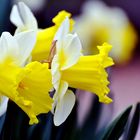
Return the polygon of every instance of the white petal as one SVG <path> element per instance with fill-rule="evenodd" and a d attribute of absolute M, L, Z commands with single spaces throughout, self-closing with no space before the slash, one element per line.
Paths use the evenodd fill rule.
<path fill-rule="evenodd" d="M 19 55 L 19 50 L 18 45 L 15 39 L 11 34 L 7 32 L 3 32 L 1 36 L 1 42 L 0 40 L 1 44 L 0 42 L 1 47 L 0 45 L 2 52 L 3 50 L 3 56 L 4 58 L 8 56 L 9 57 L 10 56 L 14 58 L 16 61 L 16 59 Z"/>
<path fill-rule="evenodd" d="M 54 124 L 57 126 L 61 125 L 67 118 L 72 110 L 75 103 L 75 96 L 73 92 L 69 90 L 68 90 L 64 96 L 62 100 L 59 101 L 56 107 L 56 109 L 54 115 Z"/>
<path fill-rule="evenodd" d="M 3 32 L 1 37 L 0 40 L 0 52 L 1 50 L 0 57 L 0 61 L 1 61 L 7 57 L 11 57 L 15 60 L 13 61 L 20 66 L 23 66 L 28 58 L 29 58 L 36 41 L 36 32 L 32 31 L 28 32 L 23 32 L 18 34 L 14 36 L 13 37 L 10 33 L 6 32 Z"/>
<path fill-rule="evenodd" d="M 52 81 L 53 87 L 54 85 L 55 90 L 58 90 L 59 85 L 61 76 L 61 72 L 60 74 L 59 70 L 58 57 L 59 56 L 55 55 L 52 62 L 51 67 Z"/>
<path fill-rule="evenodd" d="M 36 32 L 34 31 L 30 31 L 26 32 L 23 32 L 15 35 L 15 37 L 17 41 L 19 48 L 20 52 L 19 65 L 23 65 L 25 64 L 27 59 L 29 58 L 34 47 L 36 42 Z"/>
<path fill-rule="evenodd" d="M 61 25 L 58 29 L 58 30 L 55 35 L 54 40 L 60 40 L 64 38 L 66 34 L 67 35 L 69 32 L 70 26 L 69 19 L 67 16 L 64 21 L 63 21 Z"/>
<path fill-rule="evenodd" d="M 60 81 L 56 87 L 55 89 L 56 91 L 53 97 L 53 99 L 55 102 L 59 102 L 57 101 L 60 100 L 63 98 L 67 91 L 68 87 L 68 83 L 64 81 Z"/>
<path fill-rule="evenodd" d="M 14 5 L 11 12 L 10 16 L 10 20 L 15 26 L 20 27 L 18 26 L 23 26 L 24 24 L 21 17 L 17 7 L 18 6 Z"/>
<path fill-rule="evenodd" d="M 67 59 L 63 61 L 65 62 L 61 68 L 61 70 L 67 69 L 68 68 L 75 64 L 76 64 L 79 59 L 79 57 L 83 54 L 81 53 L 82 47 L 81 43 L 80 41 L 77 35 L 78 34 L 71 35 L 73 34 L 69 34 L 65 37 L 63 45 L 63 50 L 66 57 L 64 58 Z"/>
<path fill-rule="evenodd" d="M 59 68 L 58 57 L 57 53 L 56 55 L 54 55 L 51 65 L 51 72 L 53 76 Z"/>
<path fill-rule="evenodd" d="M 5 46 L 5 42 L 2 37 L 1 39 L 0 37 L 0 62 L 3 61 L 6 56 L 7 50 L 7 46 Z"/>
<path fill-rule="evenodd" d="M 19 2 L 18 6 L 19 8 L 19 10 L 21 14 L 24 24 L 28 26 L 29 27 L 31 28 L 29 29 L 37 30 L 37 28 L 38 28 L 36 19 L 31 11 L 23 2 Z"/>
<path fill-rule="evenodd" d="M 59 86 L 59 92 L 58 90 L 59 94 L 58 92 L 59 96 L 60 101 L 62 98 L 63 98 L 67 91 L 68 87 L 68 83 L 66 81 L 62 81 L 62 79 Z"/>
<path fill-rule="evenodd" d="M 61 76 L 61 74 L 58 70 L 52 77 L 52 83 L 56 91 L 57 90 L 58 90 Z"/>
<path fill-rule="evenodd" d="M 37 32 L 38 27 L 36 19 L 31 11 L 23 2 L 19 2 L 17 6 L 14 6 L 12 11 L 11 14 L 10 19 L 12 23 L 13 23 L 18 27 L 16 33 L 19 32 L 21 32 L 27 30 L 36 30 Z"/>
<path fill-rule="evenodd" d="M 4 96 L 0 97 L 2 98 L 0 104 L 0 116 L 2 116 L 6 111 L 7 110 L 8 98 Z"/>

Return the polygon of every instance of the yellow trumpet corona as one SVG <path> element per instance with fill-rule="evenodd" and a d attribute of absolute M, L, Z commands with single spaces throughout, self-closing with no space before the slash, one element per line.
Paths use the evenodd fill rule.
<path fill-rule="evenodd" d="M 99 54 L 95 55 L 85 56 L 81 56 L 77 63 L 71 67 L 67 69 L 62 72 L 62 80 L 67 81 L 70 87 L 77 88 L 89 91 L 94 93 L 98 95 L 99 99 L 99 101 L 105 103 L 109 103 L 113 100 L 106 96 L 109 92 L 110 91 L 108 87 L 106 86 L 110 83 L 109 82 L 107 79 L 108 75 L 105 69 L 106 68 L 114 64 L 112 59 L 109 56 L 108 58 L 108 54 L 112 46 L 106 43 L 105 43 L 101 46 L 98 46 L 99 52 Z"/>
<path fill-rule="evenodd" d="M 0 82 L 2 83 L 0 86 L 0 91 L 2 95 L 6 96 L 11 100 L 17 104 L 29 117 L 30 119 L 29 125 L 30 124 L 38 123 L 38 120 L 36 116 L 42 113 L 46 113 L 50 111 L 52 108 L 52 100 L 49 95 L 48 91 L 52 88 L 51 81 L 51 75 L 49 70 L 48 69 L 48 64 L 42 64 L 38 62 L 33 62 L 27 65 L 23 68 L 19 67 L 12 62 L 10 58 L 4 61 L 6 62 L 0 64 L 0 72 L 1 70 L 0 77 Z"/>
<path fill-rule="evenodd" d="M 57 30 L 65 18 L 68 17 L 70 18 L 71 16 L 71 14 L 65 11 L 60 11 L 62 12 L 59 12 L 57 16 L 52 19 L 54 20 L 52 20 L 55 25 L 51 27 L 41 30 L 38 31 L 37 36 L 37 41 L 34 49 L 33 50 L 32 54 L 32 58 L 33 62 L 35 60 L 39 61 L 45 59 L 47 59 L 49 55 L 50 50 L 52 42 Z M 74 22 L 71 18 L 70 21 L 70 30 L 72 30 Z"/>

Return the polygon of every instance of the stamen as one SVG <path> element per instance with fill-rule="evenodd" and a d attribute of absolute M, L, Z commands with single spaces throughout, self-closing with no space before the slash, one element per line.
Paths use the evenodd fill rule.
<path fill-rule="evenodd" d="M 57 40 L 54 40 L 52 43 L 49 55 L 48 60 L 42 60 L 39 62 L 44 63 L 48 63 L 49 65 L 49 69 L 51 69 L 51 64 L 55 54 L 56 54 L 56 44 Z"/>
<path fill-rule="evenodd" d="M 21 82 L 19 84 L 19 88 L 24 89 L 25 89 L 25 85 Z"/>

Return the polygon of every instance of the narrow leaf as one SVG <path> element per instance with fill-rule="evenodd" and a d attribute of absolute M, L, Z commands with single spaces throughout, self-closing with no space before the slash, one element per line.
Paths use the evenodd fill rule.
<path fill-rule="evenodd" d="M 124 130 L 126 124 L 130 113 L 132 108 L 132 106 L 129 107 L 121 114 L 107 127 L 104 134 L 102 138 L 102 140 L 118 140 L 122 134 Z"/>
<path fill-rule="evenodd" d="M 140 120 L 140 103 L 137 103 L 133 117 L 131 121 L 130 125 L 126 139 L 129 140 L 134 140 L 135 136 L 137 132 Z"/>

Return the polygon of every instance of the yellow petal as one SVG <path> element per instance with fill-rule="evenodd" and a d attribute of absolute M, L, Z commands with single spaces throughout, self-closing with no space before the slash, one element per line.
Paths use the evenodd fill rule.
<path fill-rule="evenodd" d="M 109 83 L 108 79 L 108 75 L 105 69 L 105 68 L 110 66 L 114 64 L 112 59 L 109 57 L 108 56 L 108 52 L 110 51 L 111 47 L 111 46 L 106 43 L 102 45 L 104 46 L 100 46 L 98 47 L 99 51 L 99 54 L 95 55 L 87 56 L 81 56 L 77 64 L 76 64 L 70 68 L 66 69 L 67 70 L 62 71 L 62 80 L 66 81 L 68 82 L 70 87 L 77 88 L 89 91 L 94 93 L 98 95 L 100 103 L 101 102 L 106 103 L 110 103 L 112 100 L 108 97 L 106 96 L 109 92 L 110 91 L 108 87 L 107 87 Z"/>
<path fill-rule="evenodd" d="M 70 19 L 71 14 L 65 11 L 60 11 L 62 12 L 59 12 L 57 16 L 53 18 L 53 22 L 55 25 L 51 27 L 38 31 L 37 37 L 37 41 L 34 49 L 32 53 L 32 60 L 35 61 L 35 60 L 39 61 L 45 59 L 47 59 L 49 55 L 51 44 L 53 42 L 53 38 L 54 38 L 56 32 L 60 25 L 66 17 L 69 17 Z M 74 22 L 71 18 L 70 22 L 70 26 L 71 30 L 72 30 Z"/>

